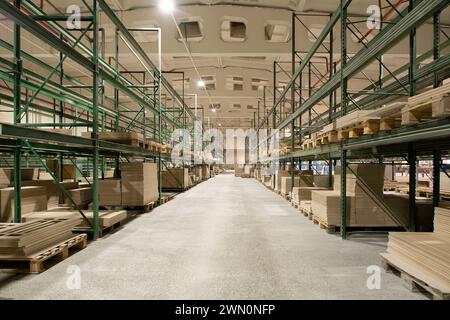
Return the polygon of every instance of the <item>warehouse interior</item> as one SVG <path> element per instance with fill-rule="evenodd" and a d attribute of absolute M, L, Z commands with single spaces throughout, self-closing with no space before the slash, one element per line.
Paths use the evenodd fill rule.
<path fill-rule="evenodd" d="M 450 0 L 20 0 L 1 0 L 0 13 L 0 299 L 193 299 L 281 299 L 450 300 Z"/>

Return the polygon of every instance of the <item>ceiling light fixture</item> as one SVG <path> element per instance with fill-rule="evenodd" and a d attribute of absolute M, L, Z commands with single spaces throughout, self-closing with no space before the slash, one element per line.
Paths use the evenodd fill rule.
<path fill-rule="evenodd" d="M 206 85 L 204 81 L 203 80 L 199 80 L 197 83 L 198 87 L 205 88 Z"/>
<path fill-rule="evenodd" d="M 173 1 L 171 0 L 160 0 L 159 7 L 161 11 L 167 14 L 171 14 L 174 10 L 175 9 L 175 5 Z"/>

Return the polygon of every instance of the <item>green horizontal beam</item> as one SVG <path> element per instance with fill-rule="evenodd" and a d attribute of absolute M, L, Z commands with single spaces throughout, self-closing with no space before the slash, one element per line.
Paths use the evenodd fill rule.
<path fill-rule="evenodd" d="M 36 37 L 53 47 L 56 48 L 66 55 L 70 57 L 71 59 L 90 71 L 94 71 L 94 65 L 92 62 L 66 43 L 62 41 L 30 17 L 23 14 L 15 7 L 6 1 L 0 1 L 0 11 L 5 17 L 10 19 L 32 34 Z"/>

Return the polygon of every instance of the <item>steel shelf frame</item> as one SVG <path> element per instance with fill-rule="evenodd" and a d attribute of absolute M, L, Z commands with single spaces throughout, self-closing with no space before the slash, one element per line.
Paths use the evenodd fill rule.
<path fill-rule="evenodd" d="M 410 0 L 408 7 L 400 10 L 387 1 L 389 5 L 397 14 L 391 21 L 382 21 L 381 28 L 371 41 L 364 42 L 365 36 L 361 40 L 362 48 L 350 58 L 347 53 L 348 32 L 359 38 L 356 23 L 349 19 L 348 8 L 352 4 L 352 0 L 341 0 L 339 6 L 308 52 L 303 56 L 297 51 L 295 42 L 296 22 L 303 13 L 292 13 L 292 77 L 281 93 L 277 93 L 272 108 L 262 117 L 258 117 L 257 131 L 266 127 L 271 116 L 274 128 L 281 130 L 289 126 L 291 130 L 291 153 L 278 157 L 259 158 L 259 163 L 266 164 L 272 162 L 290 163 L 293 176 L 296 161 L 301 169 L 302 161 L 318 160 L 328 162 L 331 169 L 333 161 L 339 160 L 342 164 L 347 164 L 349 159 L 358 160 L 369 159 L 380 162 L 386 157 L 402 157 L 407 159 L 412 173 L 410 177 L 410 216 L 407 228 L 411 231 L 415 231 L 415 176 L 417 157 L 421 156 L 434 157 L 434 172 L 437 177 L 442 167 L 442 154 L 448 155 L 450 144 L 437 139 L 450 137 L 449 118 L 413 126 L 392 130 L 389 134 L 381 133 L 372 136 L 343 141 L 338 144 L 324 145 L 311 150 L 294 151 L 296 136 L 300 136 L 300 141 L 342 116 L 359 109 L 374 109 L 403 96 L 413 96 L 419 90 L 430 86 L 439 87 L 445 79 L 450 78 L 450 54 L 441 55 L 442 50 L 450 45 L 449 37 L 442 29 L 440 23 L 440 14 L 450 3 L 446 0 L 432 0 L 428 1 Z M 388 70 L 383 61 L 383 55 L 399 41 L 409 36 L 409 64 L 394 71 Z M 371 81 L 371 85 L 360 91 L 351 93 L 348 87 L 348 81 L 376 60 L 379 64 L 379 78 Z M 430 19 L 433 19 L 433 48 L 417 57 L 417 48 L 416 29 Z M 348 232 L 346 221 L 346 180 L 347 166 L 343 165 L 341 188 L 341 236 L 346 239 Z M 321 47 L 325 49 L 319 56 L 329 55 L 328 74 L 314 74 L 311 60 L 318 55 Z M 335 68 L 337 64 L 333 56 L 333 32 L 334 28 L 340 28 L 340 69 Z M 321 85 L 317 90 L 308 90 L 306 97 L 301 93 L 305 72 L 310 89 L 312 72 L 320 81 L 316 82 Z M 327 111 L 311 119 L 311 112 L 316 104 L 328 100 Z M 291 113 L 276 122 L 282 106 L 287 99 L 291 101 Z M 439 179 L 435 179 L 433 191 L 434 205 L 439 203 Z M 419 69 L 417 65 L 418 61 L 424 61 L 430 57 L 434 60 Z M 339 88 L 341 93 L 340 104 L 336 100 L 336 93 Z M 308 123 L 302 124 L 302 117 L 307 114 Z M 325 47 L 324 42 L 329 36 L 331 45 Z M 258 141 L 258 149 L 266 141 Z M 448 39 L 442 43 L 441 34 Z M 397 77 L 407 71 L 407 76 Z M 276 79 L 274 75 L 274 93 L 276 86 Z M 274 138 L 270 134 L 266 140 Z"/>
<path fill-rule="evenodd" d="M 13 5 L 3 0 L 0 4 L 0 13 L 14 22 L 13 44 L 0 39 L 0 46 L 12 53 L 13 61 L 1 58 L 0 67 L 8 71 L 0 71 L 0 79 L 14 84 L 10 95 L 2 93 L 2 99 L 10 102 L 4 105 L 12 108 L 14 124 L 0 124 L 0 150 L 13 154 L 14 170 L 15 203 L 14 222 L 21 222 L 20 172 L 23 154 L 34 156 L 42 168 L 49 170 L 43 159 L 48 156 L 59 157 L 61 170 L 64 160 L 74 162 L 77 171 L 81 171 L 76 162 L 79 157 L 92 162 L 93 215 L 92 232 L 94 240 L 99 236 L 99 210 L 98 195 L 99 167 L 103 178 L 107 159 L 114 159 L 114 166 L 117 170 L 121 157 L 133 157 L 158 163 L 158 188 L 161 201 L 160 170 L 171 162 L 170 157 L 159 152 L 153 152 L 145 149 L 146 137 L 150 131 L 154 141 L 161 143 L 170 141 L 170 129 L 187 128 L 198 119 L 184 101 L 184 90 L 181 96 L 163 75 L 161 64 L 161 30 L 156 28 L 127 29 L 104 0 L 82 1 L 88 10 L 88 15 L 81 17 L 86 24 L 82 29 L 68 29 L 59 23 L 67 20 L 66 16 L 48 15 L 30 0 L 14 0 Z M 60 53 L 57 67 L 47 65 L 21 49 L 21 30 L 25 30 Z M 99 133 L 106 130 L 117 131 L 127 131 L 131 129 L 143 133 L 144 147 L 140 148 L 99 140 Z M 100 28 L 99 17 L 101 11 L 116 27 L 114 66 L 105 60 L 105 30 Z M 130 32 L 157 32 L 159 61 L 156 66 Z M 124 42 L 141 64 L 144 69 L 142 82 L 119 62 L 119 41 Z M 85 127 L 91 129 L 91 139 L 38 130 L 45 127 L 62 128 Z M 65 59 L 69 59 L 90 75 L 90 84 L 79 81 L 65 74 L 64 65 Z M 53 114 L 53 123 L 28 123 L 28 113 L 49 115 Z M 44 76 L 23 67 L 24 60 L 49 74 Z M 127 96 L 135 105 L 134 109 L 121 104 L 120 94 Z M 170 109 L 163 103 L 162 94 L 172 97 L 174 104 Z M 107 97 L 105 89 L 107 85 L 114 89 L 114 97 Z M 146 112 L 153 114 L 153 121 L 146 123 Z M 152 84 L 148 86 L 146 78 L 147 73 L 152 77 Z M 57 185 L 61 186 L 54 173 L 50 172 Z M 90 33 L 89 45 L 84 41 Z M 74 37 L 73 32 L 81 32 L 80 36 Z M 75 206 L 84 218 L 84 213 Z"/>

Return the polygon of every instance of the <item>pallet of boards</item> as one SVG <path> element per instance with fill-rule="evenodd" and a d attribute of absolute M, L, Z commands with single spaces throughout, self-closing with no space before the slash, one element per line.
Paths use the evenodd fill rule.
<path fill-rule="evenodd" d="M 78 211 L 63 209 L 65 208 L 57 208 L 52 210 L 32 213 L 23 218 L 23 222 L 29 222 L 44 219 L 78 219 L 79 223 L 73 228 L 86 227 L 91 227 L 82 217 Z M 127 219 L 127 210 L 100 210 L 99 213 L 99 224 L 100 228 L 107 228 L 112 226 Z M 83 213 L 91 224 L 93 223 L 93 211 L 83 211 Z"/>
<path fill-rule="evenodd" d="M 43 187 L 21 187 L 21 213 L 23 216 L 32 212 L 46 210 L 47 208 L 47 200 L 46 189 Z M 14 199 L 15 189 L 12 187 L 0 189 L 0 222 L 8 223 L 13 221 L 14 213 Z"/>
<path fill-rule="evenodd" d="M 387 253 L 382 253 L 381 255 L 385 264 L 389 267 L 401 272 L 403 277 L 407 277 L 424 289 L 428 290 L 435 298 L 446 299 L 450 299 L 450 238 L 449 234 L 450 226 L 450 210 L 443 208 L 436 208 L 435 225 L 435 232 L 393 232 L 389 233 L 389 239 Z"/>
<path fill-rule="evenodd" d="M 122 206 L 144 206 L 149 204 L 159 198 L 158 183 L 158 171 L 156 163 L 134 162 L 136 163 L 127 163 L 121 165 L 121 171 L 122 179 L 121 177 L 122 189 Z"/>
<path fill-rule="evenodd" d="M 67 164 L 63 164 L 62 171 L 63 175 L 63 179 L 62 180 L 75 180 L 76 178 L 76 172 L 75 165 L 71 163 Z M 61 180 L 60 177 L 60 164 L 58 160 L 46 160 L 46 164 L 50 171 L 55 175 L 58 180 Z"/>
<path fill-rule="evenodd" d="M 37 252 L 60 242 L 68 239 L 73 236 L 72 229 L 79 224 L 79 220 L 70 218 L 57 218 L 55 219 L 44 219 L 18 224 L 0 224 L 0 260 L 10 258 L 27 256 Z"/>

